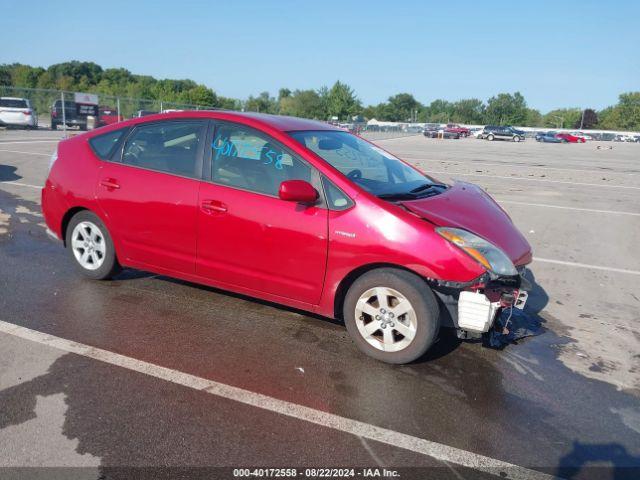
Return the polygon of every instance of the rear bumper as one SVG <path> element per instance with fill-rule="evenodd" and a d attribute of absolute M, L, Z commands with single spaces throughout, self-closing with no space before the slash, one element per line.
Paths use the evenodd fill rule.
<path fill-rule="evenodd" d="M 21 127 L 35 126 L 37 123 L 35 117 L 31 115 L 25 116 L 23 115 L 21 119 L 20 117 L 14 118 L 10 118 L 0 119 L 0 125 L 5 126 L 23 126 Z"/>
<path fill-rule="evenodd" d="M 64 122 L 62 118 L 60 117 L 55 117 L 51 119 L 52 124 L 55 123 L 60 125 L 64 124 L 71 126 L 84 125 L 88 124 L 86 119 L 71 118 L 66 118 Z"/>

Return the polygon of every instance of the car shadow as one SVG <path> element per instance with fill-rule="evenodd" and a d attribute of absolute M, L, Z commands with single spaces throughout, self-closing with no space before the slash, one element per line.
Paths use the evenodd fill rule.
<path fill-rule="evenodd" d="M 149 278 L 155 278 L 161 281 L 190 287 L 198 290 L 227 296 L 288 312 L 295 313 L 309 318 L 344 327 L 344 321 L 340 319 L 335 319 L 311 312 L 230 291 L 165 276 L 130 269 L 126 269 L 114 279 L 119 280 L 131 280 Z M 540 335 L 547 330 L 543 327 L 547 320 L 540 314 L 547 304 L 549 300 L 547 293 L 535 280 L 535 276 L 531 270 L 527 269 L 525 276 L 531 283 L 532 287 L 523 316 L 519 317 L 518 330 L 522 333 L 517 337 L 512 339 L 510 343 L 516 344 L 526 337 Z M 486 348 L 487 344 L 484 338 L 476 340 L 462 340 L 458 338 L 454 328 L 441 328 L 436 343 L 422 356 L 411 364 L 429 363 L 446 356 L 455 351 L 463 343 L 474 343 L 483 344 Z M 498 349 L 505 349 L 504 345 Z"/>
<path fill-rule="evenodd" d="M 560 459 L 556 474 L 560 477 L 568 480 L 576 478 L 609 478 L 615 480 L 635 480 L 640 478 L 640 457 L 630 454 L 626 448 L 618 443 L 596 444 L 583 443 L 579 441 L 574 441 L 572 450 Z"/>
<path fill-rule="evenodd" d="M 0 164 L 0 181 L 14 181 L 18 180 L 23 177 L 17 174 L 16 173 L 17 167 L 13 166 Z"/>
<path fill-rule="evenodd" d="M 145 272 L 141 274 L 137 274 L 138 271 L 129 272 L 130 269 L 126 269 L 115 279 L 138 278 L 142 278 L 153 277 L 166 282 L 178 285 L 182 285 L 202 291 L 214 293 L 250 302 L 256 304 L 271 307 L 280 310 L 294 313 L 315 319 L 324 321 L 336 325 L 344 326 L 344 321 L 323 316 L 322 315 L 273 302 L 242 294 L 205 285 L 191 282 L 171 277 L 160 275 L 157 276 L 151 273 Z"/>

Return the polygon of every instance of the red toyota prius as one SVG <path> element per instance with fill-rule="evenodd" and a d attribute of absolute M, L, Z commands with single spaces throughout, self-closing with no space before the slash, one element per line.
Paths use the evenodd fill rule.
<path fill-rule="evenodd" d="M 286 117 L 250 113 L 186 111 L 144 117 L 111 125 L 60 142 L 53 156 L 46 184 L 42 191 L 42 206 L 48 228 L 62 241 L 79 270 L 92 280 L 113 277 L 123 265 L 200 283 L 343 320 L 357 347 L 372 357 L 390 363 L 409 363 L 424 354 L 437 338 L 440 326 L 456 328 L 461 337 L 477 336 L 490 329 L 501 309 L 523 305 L 527 287 L 521 271 L 531 260 L 531 248 L 505 212 L 479 187 L 466 183 L 443 184 L 364 139 L 322 122 Z"/>

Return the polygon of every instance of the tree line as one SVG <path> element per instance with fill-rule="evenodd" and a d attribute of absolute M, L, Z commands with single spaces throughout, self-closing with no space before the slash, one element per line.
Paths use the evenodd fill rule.
<path fill-rule="evenodd" d="M 210 88 L 190 80 L 155 79 L 151 76 L 133 74 L 125 68 L 104 68 L 92 62 L 69 61 L 44 68 L 15 63 L 0 65 L 0 85 L 85 92 L 221 108 L 287 115 L 325 120 L 336 118 L 340 121 L 375 119 L 382 121 L 511 125 L 552 128 L 592 128 L 622 130 L 640 130 L 640 92 L 621 93 L 618 103 L 602 110 L 573 108 L 559 108 L 543 114 L 537 110 L 529 107 L 521 93 L 500 93 L 485 101 L 475 98 L 452 101 L 437 99 L 424 105 L 409 93 L 399 93 L 376 105 L 364 106 L 350 86 L 337 80 L 333 86 L 302 90 L 282 88 L 275 97 L 266 91 L 242 100 L 219 96 Z"/>

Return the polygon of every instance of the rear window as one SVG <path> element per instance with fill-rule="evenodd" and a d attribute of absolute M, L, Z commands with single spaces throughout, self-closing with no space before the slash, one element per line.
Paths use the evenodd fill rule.
<path fill-rule="evenodd" d="M 101 159 L 106 160 L 112 156 L 120 140 L 127 129 L 120 129 L 96 136 L 89 140 L 90 145 L 94 151 Z"/>
<path fill-rule="evenodd" d="M 8 99 L 4 98 L 6 99 L 0 99 L 0 107 L 15 108 L 28 108 L 28 105 L 26 100 L 22 99 Z"/>

